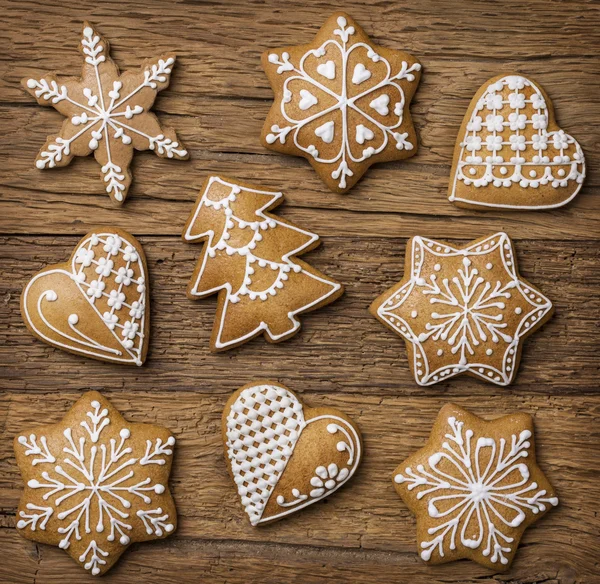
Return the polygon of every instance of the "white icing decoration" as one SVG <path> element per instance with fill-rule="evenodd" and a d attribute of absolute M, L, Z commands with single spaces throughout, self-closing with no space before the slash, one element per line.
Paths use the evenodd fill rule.
<path fill-rule="evenodd" d="M 366 141 L 371 141 L 374 137 L 374 132 L 370 129 L 361 124 L 356 126 L 356 139 L 355 137 L 357 143 L 362 145 Z"/>
<path fill-rule="evenodd" d="M 227 290 L 227 296 L 221 315 L 215 342 L 216 348 L 225 348 L 251 338 L 261 331 L 265 331 L 273 341 L 288 335 L 300 327 L 300 323 L 295 316 L 319 304 L 340 289 L 340 284 L 322 278 L 303 269 L 301 265 L 294 262 L 290 258 L 318 241 L 318 236 L 288 223 L 280 222 L 276 217 L 265 214 L 264 210 L 272 206 L 273 202 L 283 197 L 282 193 L 256 190 L 244 187 L 243 191 L 236 185 L 213 176 L 208 182 L 200 201 L 196 206 L 193 217 L 184 236 L 185 241 L 194 241 L 209 236 L 202 262 L 197 278 L 191 290 L 192 294 L 201 297 L 210 295 L 220 290 Z M 264 321 L 253 330 L 239 338 L 222 341 L 222 335 L 229 304 L 239 303 L 241 295 L 253 300 L 265 300 L 270 296 L 275 296 L 285 285 L 291 271 L 302 274 L 317 281 L 330 286 L 330 290 L 323 295 L 288 314 L 290 329 L 275 335 Z M 255 255 L 256 243 L 262 239 L 262 231 L 279 228 L 278 226 L 296 231 L 310 238 L 307 243 L 282 255 L 281 262 L 268 262 L 271 268 L 277 272 L 277 278 L 269 288 L 261 290 L 253 290 L 251 277 L 254 263 L 267 265 L 267 261 Z M 210 290 L 197 292 L 209 259 L 223 251 L 229 255 L 236 254 L 246 258 L 246 263 L 243 282 L 235 291 L 229 282 Z M 230 205 L 239 196 L 244 196 L 244 192 L 260 194 L 270 197 L 269 201 L 262 207 L 256 210 L 256 221 L 249 224 L 233 214 Z M 220 237 L 217 241 L 212 230 L 196 234 L 191 233 L 204 206 L 218 210 L 223 209 L 229 219 Z M 236 226 L 252 229 L 253 236 L 249 243 L 240 247 L 234 247 L 228 244 L 229 230 Z M 230 194 L 218 202 L 208 198 L 212 183 L 217 183 L 231 189 Z"/>
<path fill-rule="evenodd" d="M 27 488 L 35 491 L 40 490 L 40 496 L 50 506 L 44 507 L 28 503 L 24 507 L 32 513 L 20 512 L 17 528 L 46 531 L 49 518 L 54 515 L 58 524 L 54 529 L 63 536 L 59 544 L 60 549 L 68 549 L 73 539 L 80 540 L 84 534 L 95 533 L 109 542 L 117 541 L 123 546 L 128 545 L 135 518 L 129 511 L 133 503 L 141 501 L 152 506 L 154 497 L 165 492 L 166 485 L 143 474 L 142 461 L 130 445 L 131 432 L 126 426 L 119 429 L 119 438 L 103 438 L 103 433 L 111 424 L 109 410 L 93 399 L 83 420 L 63 431 L 64 447 L 50 454 L 45 436 L 40 437 L 41 447 L 36 446 L 36 435 L 20 436 L 18 441 L 24 448 L 24 455 L 34 457 L 42 454 L 44 459 L 32 458 L 32 468 L 42 468 L 27 482 Z M 171 532 L 174 526 L 169 521 L 168 513 L 156 518 L 153 514 L 162 513 L 160 508 L 156 511 L 140 509 L 137 514 L 149 534 L 162 535 L 162 531 Z M 78 560 L 94 575 L 98 575 L 109 554 L 93 539 Z M 91 523 L 92 509 L 97 508 L 95 524 Z M 161 456 L 171 456 L 172 450 L 161 450 Z M 76 502 L 69 507 L 69 499 L 76 495 Z M 171 436 L 166 443 L 172 446 L 176 440 Z M 78 432 L 79 426 L 85 430 L 85 435 Z M 148 532 L 148 520 L 154 529 Z"/>
<path fill-rule="evenodd" d="M 106 82 L 98 67 L 108 58 L 105 49 L 105 45 L 92 28 L 86 27 L 83 31 L 81 45 L 86 64 L 92 67 L 97 86 L 95 91 L 88 87 L 82 88 L 85 104 L 71 96 L 67 86 L 59 86 L 56 81 L 43 79 L 29 79 L 26 86 L 34 92 L 37 98 L 49 100 L 53 105 L 65 100 L 82 110 L 69 119 L 74 127 L 82 126 L 67 139 L 58 137 L 41 152 L 35 166 L 40 169 L 55 167 L 63 158 L 71 154 L 71 144 L 86 132 L 92 130 L 88 146 L 92 151 L 98 149 L 101 141 L 105 139 L 106 161 L 102 168 L 106 191 L 118 201 L 123 201 L 126 189 L 125 180 L 125 170 L 114 162 L 112 150 L 119 141 L 124 145 L 131 145 L 133 133 L 149 141 L 147 149 L 154 150 L 170 158 L 187 156 L 187 151 L 176 142 L 159 133 L 155 135 L 147 134 L 135 126 L 143 127 L 148 114 L 143 107 L 135 103 L 135 96 L 146 87 L 156 89 L 159 83 L 168 82 L 175 59 L 171 57 L 164 59 L 160 58 L 153 63 L 147 65 L 144 71 L 144 81 L 126 95 L 120 95 L 123 85 L 121 81 L 114 81 L 112 88 L 108 91 L 102 84 Z M 134 119 L 134 125 L 125 122 Z"/>
<path fill-rule="evenodd" d="M 301 98 L 299 102 L 299 108 L 302 110 L 306 110 L 310 108 L 314 105 L 318 103 L 318 101 L 316 97 L 306 89 L 302 89 L 300 92 L 300 96 Z"/>
<path fill-rule="evenodd" d="M 566 204 L 576 196 L 582 186 L 586 172 L 584 154 L 578 142 L 562 130 L 547 132 L 548 109 L 540 89 L 528 79 L 518 76 L 507 76 L 489 86 L 473 112 L 467 126 L 467 132 L 462 142 L 450 200 L 456 200 L 478 205 L 504 208 L 541 209 L 558 207 Z M 578 186 L 567 200 L 551 205 L 537 205 L 533 206 L 504 204 L 497 202 L 490 203 L 458 197 L 455 192 L 459 181 L 478 188 L 492 186 L 498 188 L 507 188 L 517 183 L 524 189 L 531 188 L 537 189 L 541 185 L 549 185 L 555 188 L 564 188 L 574 181 Z M 493 134 L 486 136 L 486 151 L 482 150 L 480 133 L 482 129 L 480 116 L 483 106 L 492 111 L 486 116 L 487 130 Z M 514 90 L 506 101 L 495 91 L 501 91 L 506 86 Z M 551 159 L 546 153 L 549 141 L 560 152 Z M 538 111 L 529 118 L 520 111 L 528 104 Z M 465 175 L 465 168 L 480 168 L 476 178 Z M 496 154 L 505 147 L 513 153 L 509 158 Z M 537 131 L 528 139 L 528 126 Z M 503 137 L 507 128 L 512 132 L 506 141 Z M 509 115 L 505 113 L 507 109 L 513 110 Z M 527 94 L 520 92 L 527 87 Z M 496 114 L 500 109 L 504 115 Z M 532 165 L 539 172 L 533 172 Z"/>
<path fill-rule="evenodd" d="M 502 437 L 498 442 L 492 438 L 479 437 L 473 444 L 473 431 L 469 429 L 464 430 L 464 423 L 451 416 L 447 421 L 449 430 L 442 449 L 430 456 L 426 465 L 420 465 L 415 469 L 408 467 L 393 478 L 397 484 L 405 484 L 410 491 L 416 490 L 418 499 L 425 498 L 429 517 L 436 520 L 437 526 L 428 529 L 431 540 L 420 542 L 421 558 L 426 561 L 430 560 L 435 551 L 443 559 L 446 550 L 455 550 L 458 543 L 472 550 L 484 548 L 481 553 L 493 563 L 507 564 L 514 539 L 503 532 L 503 525 L 510 529 L 520 526 L 530 516 L 546 510 L 547 505 L 557 506 L 557 497 L 546 497 L 547 493 L 531 480 L 528 466 L 519 460 L 529 457 L 531 432 L 527 429 L 512 435 L 510 445 Z M 444 460 L 444 471 L 438 466 Z"/>
<path fill-rule="evenodd" d="M 114 271 L 114 261 L 109 258 L 125 253 L 126 248 L 134 249 L 133 243 L 127 242 L 114 233 L 94 233 L 80 243 L 71 263 L 71 271 L 60 269 L 52 269 L 40 273 L 30 280 L 23 293 L 23 309 L 27 321 L 37 334 L 52 345 L 67 349 L 76 348 L 79 353 L 117 362 L 133 362 L 138 365 L 142 364 L 141 358 L 144 337 L 143 333 L 146 316 L 145 272 L 143 263 L 137 253 L 130 253 L 126 266 L 118 271 Z M 44 309 L 47 302 L 54 302 L 58 300 L 60 291 L 50 289 L 43 291 L 37 299 L 36 312 L 42 322 L 52 331 L 72 344 L 63 343 L 49 338 L 36 327 L 29 312 L 28 299 L 32 285 L 39 279 L 54 273 L 64 274 L 70 278 L 123 348 L 123 352 L 105 346 L 81 332 L 77 327 L 79 316 L 73 313 L 67 317 L 67 323 L 74 335 L 67 334 L 52 324 L 46 317 Z M 135 310 L 131 320 L 119 323 L 116 311 L 124 307 Z M 102 297 L 107 298 L 110 310 L 101 314 L 96 305 L 96 300 Z M 87 282 L 84 269 L 96 265 L 97 279 Z M 96 257 L 94 250 L 99 244 L 103 244 L 107 257 Z M 142 287 L 132 301 L 133 291 L 126 290 L 133 283 Z M 127 328 L 129 336 L 126 340 L 117 334 L 117 330 Z M 106 283 L 112 286 L 116 284 L 116 288 L 107 290 Z M 135 334 L 131 337 L 131 331 L 135 324 Z M 137 279 L 132 277 L 136 271 L 139 275 Z"/>
<path fill-rule="evenodd" d="M 498 233 L 461 250 L 421 237 L 413 237 L 411 252 L 411 279 L 400 288 L 392 292 L 377 310 L 379 317 L 404 338 L 413 345 L 415 378 L 419 385 L 427 386 L 467 371 L 499 385 L 508 385 L 516 373 L 510 365 L 509 358 L 517 348 L 533 322 L 542 319 L 552 308 L 551 302 L 539 292 L 532 294 L 529 285 L 518 278 L 510 240 L 505 233 Z M 423 328 L 413 329 L 418 323 L 410 323 L 397 312 L 409 297 L 425 300 L 433 310 Z M 438 258 L 462 257 L 461 266 L 454 274 L 445 274 L 440 281 L 436 273 L 422 276 L 422 270 L 428 265 L 425 259 L 428 254 Z M 432 371 L 428 355 L 427 341 L 446 342 L 450 355 L 455 355 L 454 362 L 445 363 Z M 504 271 L 502 275 L 484 273 L 473 267 L 471 258 L 487 257 L 500 257 Z M 500 351 L 504 356 L 501 370 L 485 360 L 485 352 L 480 349 L 488 341 L 495 343 L 495 351 Z M 515 323 L 508 318 L 506 301 L 514 294 L 524 308 L 513 312 L 524 315 Z M 442 265 L 436 263 L 433 271 L 438 272 Z"/>
<path fill-rule="evenodd" d="M 335 64 L 333 60 L 329 60 L 325 63 L 319 64 L 317 68 L 317 72 L 325 77 L 330 80 L 334 80 L 336 75 L 335 72 Z"/>
<path fill-rule="evenodd" d="M 320 138 L 326 143 L 331 143 L 334 138 L 334 121 L 329 121 L 315 129 L 315 135 Z"/>
<path fill-rule="evenodd" d="M 244 389 L 231 407 L 227 417 L 227 451 L 236 485 L 243 505 L 252 525 L 257 525 L 263 521 L 271 521 L 301 509 L 329 495 L 345 483 L 354 473 L 361 457 L 359 437 L 353 427 L 340 417 L 327 414 L 305 420 L 302 406 L 295 396 L 284 388 L 276 385 L 260 385 Z M 345 467 L 341 469 L 334 463 L 316 468 L 311 484 L 313 488 L 309 494 L 303 494 L 296 488 L 291 489 L 293 500 L 287 502 L 281 494 L 277 499 L 277 504 L 286 510 L 261 519 L 271 495 L 283 473 L 304 428 L 317 420 L 331 420 L 326 429 L 329 434 L 339 433 L 344 437 L 335 446 L 339 452 L 348 452 L 348 459 Z"/>
<path fill-rule="evenodd" d="M 409 133 L 396 131 L 403 125 L 405 101 L 404 91 L 398 82 L 404 80 L 410 83 L 415 80 L 414 72 L 420 71 L 421 65 L 417 63 L 410 65 L 403 61 L 400 70 L 395 76 L 387 59 L 376 54 L 371 46 L 363 42 L 356 42 L 347 47 L 350 38 L 357 31 L 343 17 L 339 17 L 337 23 L 339 27 L 334 32 L 334 38 L 327 40 L 317 49 L 311 49 L 302 56 L 297 67 L 291 63 L 289 53 L 285 52 L 280 56 L 274 53 L 269 55 L 268 61 L 277 67 L 277 74 L 294 73 L 285 79 L 280 106 L 283 117 L 290 124 L 283 127 L 274 124 L 266 138 L 267 143 L 272 144 L 278 141 L 284 145 L 291 134 L 295 147 L 312 156 L 318 162 L 337 165 L 330 175 L 341 188 L 346 188 L 346 178 L 355 175 L 348 163 L 360 163 L 381 152 L 386 148 L 390 139 L 394 139 L 398 150 L 412 150 L 415 146 L 407 140 Z M 337 154 L 331 158 L 322 158 L 314 145 L 302 146 L 298 141 L 299 132 L 309 123 L 324 118 L 321 128 L 336 111 L 341 111 L 343 122 L 340 132 L 341 144 Z M 304 67 L 305 60 L 310 56 L 323 56 L 327 48 L 336 50 L 340 52 L 343 81 L 339 94 L 306 71 Z M 337 104 L 330 106 L 322 105 L 317 108 L 317 98 L 309 105 L 309 101 L 300 102 L 308 106 L 320 110 L 300 120 L 285 109 L 290 97 L 289 83 L 294 80 L 304 81 L 317 92 L 323 92 L 335 99 Z M 386 69 L 385 76 L 380 82 L 352 97 L 348 97 L 348 85 L 358 85 L 371 77 L 372 73 L 359 63 L 354 68 L 353 72 L 349 71 L 349 56 L 358 48 L 366 49 L 370 59 L 384 65 Z M 350 110 L 365 118 L 365 123 L 369 122 L 377 133 L 378 146 L 364 149 L 360 156 L 353 155 L 350 149 L 350 142 L 354 137 L 347 121 Z M 375 119 L 370 111 L 365 111 L 356 103 L 375 92 L 377 96 L 370 101 L 370 108 L 380 115 L 389 115 L 390 95 L 394 97 L 397 89 L 400 101 L 394 104 L 394 118 L 388 125 Z M 317 66 L 317 73 L 322 77 L 323 66 L 332 61 L 328 61 Z M 391 93 L 381 93 L 382 89 Z M 311 93 L 304 89 L 300 93 L 304 92 Z"/>

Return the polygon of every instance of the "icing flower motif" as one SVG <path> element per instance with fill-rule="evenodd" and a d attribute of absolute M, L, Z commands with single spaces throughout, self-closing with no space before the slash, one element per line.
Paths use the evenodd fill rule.
<path fill-rule="evenodd" d="M 118 255 L 122 242 L 121 238 L 116 235 L 111 235 L 107 237 L 106 242 L 103 248 L 105 252 L 109 253 L 111 255 Z"/>
<path fill-rule="evenodd" d="M 84 267 L 89 267 L 94 259 L 95 254 L 93 249 L 83 248 L 78 248 L 75 258 L 75 263 L 80 264 Z"/>
<path fill-rule="evenodd" d="M 568 148 L 568 140 L 567 136 L 563 130 L 560 130 L 553 135 L 553 144 L 556 149 L 564 149 Z"/>
<path fill-rule="evenodd" d="M 531 99 L 532 107 L 535 109 L 545 109 L 546 105 L 545 101 L 543 97 L 540 93 L 535 93 L 531 95 Z"/>
<path fill-rule="evenodd" d="M 489 93 L 485 98 L 487 110 L 498 110 L 502 109 L 503 102 L 501 94 Z"/>
<path fill-rule="evenodd" d="M 98 259 L 98 264 L 95 270 L 96 274 L 106 277 L 110 276 L 112 270 L 114 266 L 113 260 L 102 257 Z"/>
<path fill-rule="evenodd" d="M 480 136 L 474 136 L 470 135 L 466 137 L 466 141 L 465 146 L 468 151 L 472 152 L 481 150 L 482 144 L 482 140 Z"/>
<path fill-rule="evenodd" d="M 545 134 L 534 134 L 532 137 L 532 145 L 535 150 L 546 150 L 548 146 L 548 136 Z"/>
<path fill-rule="evenodd" d="M 525 78 L 518 76 L 511 76 L 507 78 L 507 84 L 509 89 L 513 91 L 518 90 L 522 90 L 525 86 Z"/>
<path fill-rule="evenodd" d="M 129 315 L 134 319 L 141 319 L 143 315 L 144 311 L 144 305 L 138 301 L 134 301 L 131 306 L 131 308 L 129 312 Z"/>
<path fill-rule="evenodd" d="M 102 295 L 106 285 L 105 282 L 100 281 L 96 280 L 92 280 L 86 292 L 92 299 L 92 303 L 96 299 L 100 298 Z"/>
<path fill-rule="evenodd" d="M 510 129 L 513 131 L 519 130 L 523 130 L 526 128 L 527 116 L 526 114 L 518 114 L 514 112 L 509 115 Z"/>
<path fill-rule="evenodd" d="M 489 114 L 486 118 L 486 125 L 488 132 L 495 132 L 493 131 L 501 132 L 503 129 L 503 125 L 504 119 L 502 115 Z"/>
<path fill-rule="evenodd" d="M 116 324 L 119 320 L 117 315 L 108 311 L 103 313 L 103 320 L 109 329 L 112 330 L 114 329 Z"/>
<path fill-rule="evenodd" d="M 140 325 L 131 321 L 126 321 L 123 326 L 122 335 L 125 339 L 134 339 L 136 335 Z"/>
<path fill-rule="evenodd" d="M 482 129 L 482 117 L 477 115 L 472 117 L 472 119 L 468 122 L 467 127 L 467 131 L 470 132 L 480 132 Z"/>
<path fill-rule="evenodd" d="M 118 284 L 122 284 L 126 287 L 130 285 L 133 278 L 134 272 L 132 268 L 126 268 L 122 266 L 118 269 L 117 274 L 115 277 L 115 282 Z"/>
<path fill-rule="evenodd" d="M 338 466 L 334 463 L 330 463 L 328 467 L 320 466 L 315 469 L 315 476 L 311 477 L 310 484 L 315 488 L 310 491 L 310 496 L 314 498 L 322 496 L 325 492 L 335 488 L 336 484 L 345 480 L 349 473 L 348 468 L 338 469 Z"/>
<path fill-rule="evenodd" d="M 502 136 L 494 136 L 488 135 L 486 138 L 486 146 L 488 151 L 493 152 L 497 151 L 502 149 Z"/>
<path fill-rule="evenodd" d="M 133 247 L 128 245 L 125 249 L 124 252 L 124 260 L 128 262 L 134 262 L 138 260 L 138 255 L 136 251 L 135 251 Z"/>
<path fill-rule="evenodd" d="M 138 283 L 137 290 L 139 293 L 143 293 L 144 292 L 146 288 L 145 285 L 145 281 L 143 277 L 139 277 L 141 278 L 138 278 Z"/>
<path fill-rule="evenodd" d="M 108 305 L 116 310 L 120 310 L 126 298 L 125 294 L 116 290 L 112 290 L 109 295 L 108 302 L 107 300 Z"/>
<path fill-rule="evenodd" d="M 510 109 L 523 109 L 525 106 L 525 94 L 515 92 L 508 95 Z"/>
<path fill-rule="evenodd" d="M 546 129 L 547 127 L 547 116 L 543 114 L 537 114 L 537 113 L 532 115 L 532 127 L 537 130 L 538 129 Z"/>
<path fill-rule="evenodd" d="M 516 151 L 514 152 L 520 151 L 524 151 L 526 147 L 526 137 L 523 135 L 511 135 L 509 139 L 511 146 L 511 150 Z"/>

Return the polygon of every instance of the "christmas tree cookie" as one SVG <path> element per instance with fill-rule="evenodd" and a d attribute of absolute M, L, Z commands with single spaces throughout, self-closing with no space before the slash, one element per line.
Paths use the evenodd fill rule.
<path fill-rule="evenodd" d="M 417 139 L 409 111 L 409 104 L 419 84 L 421 65 L 409 54 L 375 45 L 357 23 L 345 13 L 339 12 L 329 17 L 312 43 L 266 51 L 261 61 L 275 95 L 275 101 L 264 124 L 262 140 L 264 146 L 278 152 L 305 157 L 330 189 L 339 193 L 347 192 L 373 163 L 406 159 L 417 152 Z"/>
<path fill-rule="evenodd" d="M 96 161 L 100 164 L 104 188 L 113 202 L 120 205 L 124 202 L 132 179 L 129 168 L 135 150 L 153 150 L 159 157 L 184 159 L 189 156 L 172 129 L 161 126 L 156 116 L 150 111 L 158 92 L 168 87 L 176 55 L 169 53 L 145 61 L 140 70 L 121 74 L 109 55 L 109 43 L 95 31 L 89 23 L 84 22 L 80 48 L 84 60 L 81 78 L 59 76 L 53 73 L 39 78 L 27 78 L 22 81 L 23 87 L 42 105 L 51 106 L 66 117 L 58 134 L 49 137 L 37 156 L 36 167 L 40 169 L 68 166 L 74 156 L 86 156 L 93 152 Z"/>
<path fill-rule="evenodd" d="M 211 340 L 211 350 L 222 351 L 242 344 L 263 333 L 268 341 L 275 343 L 288 339 L 300 329 L 299 314 L 330 304 L 343 293 L 343 286 L 296 257 L 316 247 L 319 242 L 318 236 L 300 228 L 270 213 L 284 199 L 281 193 L 260 189 L 246 184 L 213 175 L 206 180 L 182 235 L 185 241 L 204 243 L 201 254 L 187 289 L 188 297 L 195 299 L 218 293 L 217 313 Z"/>

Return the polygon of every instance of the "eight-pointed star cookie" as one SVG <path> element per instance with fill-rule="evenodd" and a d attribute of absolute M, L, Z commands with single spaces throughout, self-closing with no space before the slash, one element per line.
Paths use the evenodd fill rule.
<path fill-rule="evenodd" d="M 127 423 L 110 402 L 97 392 L 88 392 L 79 399 L 59 423 L 34 427 L 19 434 L 14 441 L 16 459 L 26 486 L 19 505 L 17 527 L 21 535 L 27 539 L 60 547 L 94 576 L 108 571 L 131 543 L 161 539 L 174 531 L 177 522 L 175 505 L 168 489 L 168 483 L 175 439 L 167 429 L 149 424 Z"/>
<path fill-rule="evenodd" d="M 549 319 L 553 312 L 553 305 L 543 294 L 518 274 L 515 251 L 508 234 L 498 233 L 474 241 L 462 248 L 417 236 L 408 241 L 407 248 L 404 279 L 396 285 L 379 296 L 370 307 L 371 314 L 405 339 L 411 368 L 418 384 L 425 386 L 465 373 L 501 385 L 508 385 L 513 381 L 519 364 L 523 340 Z"/>
<path fill-rule="evenodd" d="M 84 22 L 80 49 L 84 58 L 81 78 L 65 77 L 49 74 L 39 79 L 27 78 L 22 81 L 24 88 L 35 97 L 40 105 L 52 106 L 66 117 L 58 135 L 49 137 L 37 156 L 36 165 L 39 169 L 67 166 L 74 156 L 87 156 L 92 152 L 100 165 L 106 191 L 117 205 L 124 202 L 132 179 L 129 169 L 134 150 L 153 150 L 160 157 L 186 159 L 189 155 L 179 142 L 174 130 L 161 126 L 156 116 L 150 111 L 158 92 L 168 87 L 175 56 L 172 52 L 145 61 L 140 70 L 121 74 L 109 54 L 109 43 L 96 32 L 89 23 Z"/>
<path fill-rule="evenodd" d="M 343 193 L 350 189 L 361 177 L 371 164 L 408 158 L 417 152 L 417 138 L 409 112 L 409 105 L 419 83 L 421 66 L 410 54 L 374 45 L 357 23 L 345 13 L 337 12 L 328 19 L 312 43 L 264 52 L 262 62 L 276 98 L 263 127 L 262 145 L 275 151 L 307 158 L 322 179 L 333 192 Z"/>
<path fill-rule="evenodd" d="M 558 502 L 554 490 L 536 463 L 532 418 L 527 414 L 513 414 L 488 422 L 453 404 L 447 404 L 440 412 L 425 446 L 402 463 L 394 472 L 393 481 L 397 492 L 417 518 L 417 539 L 420 556 L 425 561 L 435 564 L 468 558 L 497 571 L 506 569 L 510 566 L 524 530 Z"/>

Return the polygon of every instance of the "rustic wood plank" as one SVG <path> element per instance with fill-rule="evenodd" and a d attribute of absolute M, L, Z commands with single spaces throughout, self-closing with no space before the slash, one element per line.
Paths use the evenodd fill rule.
<path fill-rule="evenodd" d="M 169 542 L 137 547 L 116 570 L 116 576 L 137 574 L 142 566 L 155 572 L 161 566 L 200 562 L 212 556 L 204 541 L 232 559 L 235 554 L 246 558 L 241 565 L 229 564 L 232 580 L 217 572 L 213 581 L 241 581 L 246 569 L 262 574 L 249 558 L 270 555 L 276 564 L 291 565 L 276 582 L 287 581 L 307 568 L 314 571 L 314 581 L 340 582 L 353 564 L 360 573 L 382 562 L 391 575 L 401 564 L 408 574 L 447 582 L 448 576 L 462 582 L 491 575 L 486 569 L 466 561 L 449 567 L 427 568 L 416 558 L 414 520 L 394 491 L 389 475 L 400 461 L 424 443 L 439 408 L 445 402 L 436 397 L 374 396 L 315 393 L 305 398 L 314 406 L 328 405 L 345 411 L 357 421 L 364 435 L 367 456 L 351 482 L 332 497 L 270 527 L 253 529 L 245 519 L 224 464 L 219 419 L 229 392 L 216 385 L 210 394 L 191 390 L 179 392 L 175 401 L 171 392 L 150 390 L 131 392 L 129 388 L 104 390 L 128 420 L 167 425 L 178 438 L 171 485 L 178 508 L 179 530 Z M 528 411 L 535 416 L 539 463 L 556 487 L 562 504 L 525 533 L 522 549 L 511 572 L 523 581 L 569 569 L 578 582 L 593 574 L 596 566 L 598 526 L 594 511 L 600 502 L 595 484 L 600 467 L 600 452 L 596 429 L 600 405 L 599 396 L 557 397 L 499 392 L 474 406 L 470 394 L 452 400 L 482 416 L 494 417 L 509 411 Z M 4 526 L 14 526 L 14 515 L 20 492 L 20 479 L 12 453 L 12 438 L 23 428 L 33 425 L 42 415 L 45 421 L 58 420 L 81 392 L 64 390 L 48 392 L 1 392 L 0 397 L 0 469 L 3 478 L 0 487 Z M 66 556 L 49 547 L 20 542 L 11 536 L 10 548 L 26 564 L 26 553 L 34 554 L 42 577 L 58 573 L 59 567 L 76 578 L 78 569 Z M 383 581 L 379 571 L 358 581 Z M 183 573 L 183 581 L 192 581 L 192 574 Z M 7 562 L 0 572 L 14 569 Z"/>
<path fill-rule="evenodd" d="M 156 386 L 175 391 L 197 390 L 211 393 L 216 385 L 227 392 L 255 379 L 257 375 L 284 379 L 291 384 L 310 385 L 313 391 L 354 393 L 358 395 L 415 395 L 462 396 L 466 394 L 484 397 L 508 392 L 550 394 L 597 392 L 597 370 L 600 341 L 597 331 L 599 273 L 597 269 L 600 253 L 596 242 L 587 242 L 523 240 L 516 243 L 521 271 L 556 303 L 556 314 L 547 325 L 526 341 L 522 364 L 515 384 L 508 391 L 466 376 L 424 389 L 416 385 L 407 366 L 404 342 L 369 315 L 367 308 L 376 296 L 402 278 L 406 240 L 394 238 L 326 238 L 322 247 L 304 257 L 308 262 L 346 285 L 346 294 L 332 305 L 303 317 L 304 330 L 291 340 L 272 346 L 260 338 L 226 353 L 210 354 L 208 344 L 216 307 L 216 297 L 192 302 L 185 297 L 185 288 L 200 250 L 173 237 L 142 238 L 151 276 L 152 332 L 148 361 L 142 369 L 108 364 L 74 356 L 50 347 L 31 336 L 20 319 L 19 298 L 22 287 L 41 267 L 67 259 L 78 237 L 12 237 L 0 239 L 0 245 L 10 250 L 10 257 L 1 261 L 0 294 L 5 306 L 0 315 L 0 352 L 4 366 L 0 370 L 6 389 L 34 391 L 105 386 L 144 390 L 150 378 Z M 44 367 L 45 375 L 39 376 L 40 365 Z"/>

